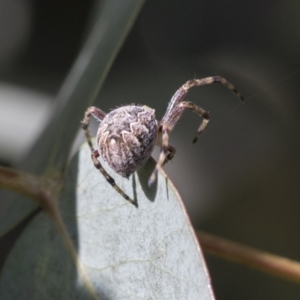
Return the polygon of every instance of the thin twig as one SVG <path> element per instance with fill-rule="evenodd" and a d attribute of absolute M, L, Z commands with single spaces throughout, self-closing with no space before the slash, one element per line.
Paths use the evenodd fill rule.
<path fill-rule="evenodd" d="M 16 170 L 0 166 L 0 187 L 14 191 L 36 201 L 53 221 L 61 235 L 66 247 L 69 251 L 74 262 L 84 282 L 89 293 L 94 300 L 99 300 L 97 293 L 90 280 L 77 254 L 77 252 L 65 226 L 58 208 L 58 199 L 61 188 L 59 181 L 48 179 L 46 177 L 38 176 L 17 171 Z"/>
<path fill-rule="evenodd" d="M 236 262 L 243 264 L 250 267 L 290 281 L 300 283 L 300 263 L 292 260 L 262 251 L 234 242 L 229 241 L 229 240 L 200 231 L 196 231 L 196 235 L 203 250 L 208 253 Z"/>
<path fill-rule="evenodd" d="M 2 188 L 14 191 L 20 194 L 30 198 L 36 201 L 41 205 L 41 198 L 45 192 L 48 186 L 52 185 L 51 182 L 54 183 L 50 179 L 45 181 L 45 178 L 30 174 L 25 173 L 6 167 L 0 166 L 0 188 Z"/>

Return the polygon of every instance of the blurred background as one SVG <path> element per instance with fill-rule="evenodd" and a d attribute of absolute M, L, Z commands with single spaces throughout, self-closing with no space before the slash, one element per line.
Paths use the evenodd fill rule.
<path fill-rule="evenodd" d="M 144 104 L 156 109 L 156 118 L 161 119 L 174 92 L 189 79 L 220 75 L 231 81 L 244 96 L 247 102 L 243 104 L 223 86 L 215 85 L 192 89 L 187 98 L 211 113 L 211 120 L 206 130 L 196 144 L 192 145 L 192 140 L 201 121 L 198 116 L 187 111 L 171 135 L 171 143 L 177 150 L 175 158 L 165 168 L 181 195 L 195 227 L 251 246 L 300 261 L 300 195 L 299 122 L 300 104 L 300 2 L 291 0 L 255 1 L 238 0 L 224 1 L 211 0 L 191 1 L 152 0 L 147 2 L 120 52 L 98 97 L 95 105 L 106 111 L 124 104 Z M 11 166 L 21 162 L 45 126 L 50 108 L 81 47 L 93 23 L 93 8 L 99 1 L 43 0 L 0 0 L 0 164 Z M 207 262 L 217 299 L 300 299 L 300 290 L 298 286 L 214 257 L 207 256 Z M 79 132 L 73 151 L 84 141 L 83 134 Z M 95 135 L 97 123 L 93 126 Z"/>

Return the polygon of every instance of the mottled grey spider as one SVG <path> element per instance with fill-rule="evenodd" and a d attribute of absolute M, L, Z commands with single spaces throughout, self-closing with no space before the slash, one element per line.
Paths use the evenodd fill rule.
<path fill-rule="evenodd" d="M 119 193 L 127 200 L 131 203 L 137 206 L 137 202 L 133 200 L 124 193 L 102 166 L 97 158 L 101 156 L 115 172 L 124 177 L 128 177 L 144 164 L 151 155 L 155 145 L 161 146 L 161 152 L 157 164 L 149 179 L 148 184 L 150 186 L 155 182 L 158 170 L 160 170 L 164 164 L 173 158 L 175 154 L 175 148 L 169 142 L 169 134 L 172 130 L 186 108 L 194 112 L 203 118 L 193 142 L 194 144 L 201 133 L 206 127 L 209 121 L 209 114 L 204 110 L 192 102 L 188 101 L 183 101 L 190 88 L 215 83 L 221 83 L 231 91 L 242 101 L 244 101 L 241 95 L 229 81 L 219 75 L 205 78 L 189 80 L 180 88 L 176 92 L 173 96 L 161 121 L 155 120 L 155 110 L 145 106 L 128 105 L 117 108 L 107 114 L 97 107 L 90 107 L 86 110 L 84 119 L 82 125 L 87 141 L 92 152 L 91 156 L 95 167 L 101 172 L 106 179 L 115 189 Z M 88 128 L 91 116 L 97 119 L 100 123 L 97 135 L 97 143 L 98 149 L 94 150 Z"/>

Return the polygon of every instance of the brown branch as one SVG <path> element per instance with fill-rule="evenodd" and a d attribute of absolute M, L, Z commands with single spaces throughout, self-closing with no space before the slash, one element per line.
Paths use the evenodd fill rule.
<path fill-rule="evenodd" d="M 250 247 L 234 242 L 200 231 L 196 231 L 196 235 L 203 250 L 208 253 L 236 262 L 243 264 L 250 267 L 290 281 L 300 283 L 300 263 L 292 260 L 271 254 L 267 252 L 260 251 Z"/>
<path fill-rule="evenodd" d="M 38 176 L 22 172 L 6 167 L 0 166 L 0 188 L 8 189 L 22 195 L 35 201 L 39 205 L 53 218 L 56 214 L 55 210 L 57 206 L 55 202 L 60 191 L 61 187 L 61 180 L 55 180 L 49 177 L 43 176 Z"/>
<path fill-rule="evenodd" d="M 73 260 L 86 285 L 88 291 L 94 300 L 99 300 L 96 291 L 87 275 L 83 265 L 80 261 L 75 248 L 64 223 L 58 208 L 57 201 L 61 187 L 59 181 L 48 179 L 47 177 L 37 176 L 21 172 L 0 166 L 0 188 L 3 188 L 11 190 L 30 198 L 36 201 L 43 209 L 53 221 L 62 237 L 62 239 L 70 253 Z"/>
<path fill-rule="evenodd" d="M 44 181 L 41 177 L 30 174 L 25 173 L 12 169 L 0 166 L 0 188 L 2 188 L 14 191 L 20 194 L 35 200 L 40 203 L 41 191 L 45 190 Z"/>

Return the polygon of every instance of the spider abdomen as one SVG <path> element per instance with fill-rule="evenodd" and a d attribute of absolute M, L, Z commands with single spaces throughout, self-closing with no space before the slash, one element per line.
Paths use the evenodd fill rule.
<path fill-rule="evenodd" d="M 97 135 L 98 150 L 100 155 L 114 171 L 127 178 L 130 175 L 143 165 L 150 156 L 156 143 L 157 133 L 157 122 L 155 118 L 155 111 L 149 107 L 141 106 L 128 105 L 116 109 L 107 114 L 100 124 Z"/>

